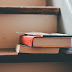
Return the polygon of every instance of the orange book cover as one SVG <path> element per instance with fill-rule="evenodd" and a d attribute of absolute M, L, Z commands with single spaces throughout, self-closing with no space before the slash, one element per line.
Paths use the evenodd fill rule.
<path fill-rule="evenodd" d="M 34 37 L 37 37 L 35 36 L 21 36 L 20 39 L 20 43 L 28 46 L 32 47 Z"/>

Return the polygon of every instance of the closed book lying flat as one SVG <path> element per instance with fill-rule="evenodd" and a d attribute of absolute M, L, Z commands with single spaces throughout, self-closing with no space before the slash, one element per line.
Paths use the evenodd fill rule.
<path fill-rule="evenodd" d="M 17 53 L 26 53 L 39 54 L 55 54 L 59 53 L 59 48 L 33 48 L 22 45 L 17 45 L 16 48 Z"/>
<path fill-rule="evenodd" d="M 33 36 L 37 35 L 45 37 L 72 37 L 72 35 L 71 34 L 67 34 L 55 33 L 49 33 L 37 32 L 27 32 L 29 33 L 25 33 L 23 34 Z M 20 33 L 21 33 L 21 32 L 17 32 Z M 23 33 L 24 32 L 22 32 L 22 33 Z"/>
<path fill-rule="evenodd" d="M 24 44 L 31 47 L 51 47 L 64 48 L 71 48 L 71 37 L 43 37 L 29 36 L 21 36 L 20 40 L 21 44 Z"/>

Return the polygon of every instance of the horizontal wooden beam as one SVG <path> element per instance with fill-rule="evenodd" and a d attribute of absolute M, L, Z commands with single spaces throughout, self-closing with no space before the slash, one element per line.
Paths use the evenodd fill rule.
<path fill-rule="evenodd" d="M 14 7 L 0 7 L 0 14 L 55 14 L 56 15 L 60 13 L 60 9 L 55 7 L 47 6 L 22 6 L 18 7 L 14 6 L 16 7 L 12 6 Z"/>

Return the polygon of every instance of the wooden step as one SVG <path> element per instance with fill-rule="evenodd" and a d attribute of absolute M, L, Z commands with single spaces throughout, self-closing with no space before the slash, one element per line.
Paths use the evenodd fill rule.
<path fill-rule="evenodd" d="M 13 7 L 0 7 L 0 14 L 55 14 L 56 15 L 60 13 L 60 9 L 55 7 L 47 6 L 18 6 L 20 7 L 16 6 L 11 6 Z"/>
<path fill-rule="evenodd" d="M 11 55 L 18 55 L 18 54 L 15 49 L 16 48 L 0 48 L 0 56 Z"/>

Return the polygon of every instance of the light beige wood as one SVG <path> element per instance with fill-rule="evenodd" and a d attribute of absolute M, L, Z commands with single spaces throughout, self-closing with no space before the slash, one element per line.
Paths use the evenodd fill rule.
<path fill-rule="evenodd" d="M 45 6 L 46 4 L 46 0 L 0 0 L 0 6 Z"/>
<path fill-rule="evenodd" d="M 36 58 L 38 58 L 35 54 L 35 57 L 34 57 L 34 55 L 31 56 L 30 54 L 30 57 L 25 55 L 26 57 L 23 58 L 20 58 L 20 60 L 26 58 L 25 60 L 27 59 L 27 61 L 29 61 L 28 59 L 30 58 L 30 62 L 19 62 L 19 63 L 16 62 L 16 63 L 0 63 L 0 70 L 1 72 L 21 72 L 21 71 L 24 71 L 24 72 L 71 72 L 72 69 L 71 68 L 72 67 L 72 62 L 58 62 L 55 60 L 55 57 L 57 59 L 56 56 L 55 56 L 52 58 L 52 55 L 51 58 L 50 58 L 50 56 L 48 57 L 47 56 L 45 57 L 43 56 L 44 58 L 42 58 L 42 55 L 41 55 L 41 59 L 40 58 L 39 59 L 36 59 Z M 51 58 L 53 59 L 54 58 L 54 61 L 53 60 L 50 61 Z M 43 60 L 47 59 L 45 63 Z M 18 57 L 17 57 L 18 61 L 19 61 Z M 35 59 L 31 58 L 34 57 Z M 16 59 L 13 59 L 13 61 Z M 41 59 L 43 59 L 43 60 L 41 60 Z M 62 59 L 60 61 L 62 61 Z M 31 61 L 33 61 L 32 63 Z M 40 60 L 41 60 L 41 63 Z M 48 60 L 48 62 L 47 61 Z M 22 57 L 23 57 L 23 56 Z M 39 56 L 40 57 L 40 56 Z M 28 57 L 29 57 L 29 58 Z M 36 57 L 36 58 L 35 58 Z M 47 57 L 47 58 L 46 57 Z M 4 58 L 5 59 L 5 58 Z M 45 59 L 44 59 L 45 58 Z M 50 59 L 49 58 L 50 58 Z M 64 58 L 63 58 L 64 59 Z M 10 60 L 10 59 L 9 59 Z M 36 59 L 36 60 L 35 59 Z M 23 60 L 22 60 L 23 61 Z M 36 61 L 36 62 L 35 62 Z M 42 61 L 43 61 L 43 62 Z"/>
<path fill-rule="evenodd" d="M 24 46 L 19 45 L 21 46 L 17 45 L 16 47 L 16 51 L 20 53 L 26 53 L 39 54 L 55 54 L 59 53 L 59 48 L 32 48 Z"/>
<path fill-rule="evenodd" d="M 17 15 L 11 14 L 0 14 L 0 48 L 15 48 L 16 44 L 20 41 L 18 41 L 20 35 L 16 34 L 16 32 L 30 32 L 34 31 L 39 32 L 44 32 L 48 33 L 57 32 L 57 16 L 55 15 L 32 15 L 28 14 L 22 15 L 24 14 L 20 15 L 16 14 Z"/>

